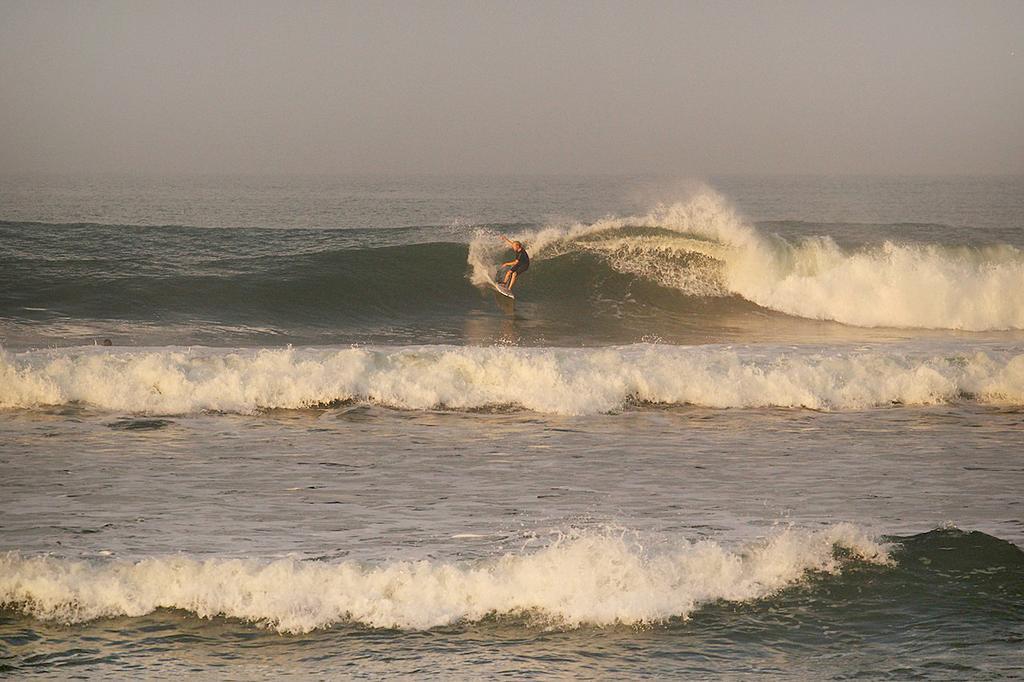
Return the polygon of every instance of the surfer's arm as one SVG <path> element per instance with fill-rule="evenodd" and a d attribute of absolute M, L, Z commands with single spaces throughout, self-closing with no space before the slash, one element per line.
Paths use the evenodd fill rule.
<path fill-rule="evenodd" d="M 510 245 L 514 245 L 514 242 L 504 235 L 501 235 L 501 238 Z"/>

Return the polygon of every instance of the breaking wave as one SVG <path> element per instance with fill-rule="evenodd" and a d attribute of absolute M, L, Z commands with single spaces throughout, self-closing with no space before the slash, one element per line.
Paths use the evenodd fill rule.
<path fill-rule="evenodd" d="M 655 623 L 687 616 L 700 606 L 719 600 L 742 602 L 765 597 L 800 580 L 809 572 L 837 573 L 852 558 L 879 564 L 889 563 L 887 549 L 853 525 L 840 524 L 818 531 L 783 530 L 763 540 L 732 551 L 711 540 L 669 542 L 647 549 L 633 533 L 575 533 L 533 553 L 513 553 L 480 562 L 402 561 L 380 564 L 308 562 L 290 559 L 272 561 L 178 556 L 99 562 L 42 556 L 26 557 L 17 552 L 0 553 L 0 606 L 12 607 L 37 618 L 72 623 L 113 616 L 139 617 L 160 608 L 181 609 L 205 618 L 223 616 L 252 622 L 294 634 L 345 622 L 383 628 L 422 629 L 504 615 L 524 616 L 542 625 L 569 626 Z"/>
<path fill-rule="evenodd" d="M 356 401 L 414 410 L 441 408 L 467 410 L 513 406 L 544 413 L 589 414 L 613 411 L 633 403 L 686 404 L 710 407 L 799 407 L 828 410 L 849 410 L 891 405 L 924 405 L 963 400 L 1024 406 L 1024 352 L 994 346 L 952 351 L 929 346 L 823 347 L 777 347 L 675 346 L 641 344 L 597 349 L 433 346 L 369 348 L 228 350 L 204 348 L 118 349 L 84 348 L 0 354 L 0 408 L 22 408 L 79 403 L 107 410 L 159 415 L 211 411 L 250 413 L 269 408 L 301 408 Z"/>
<path fill-rule="evenodd" d="M 525 242 L 534 259 L 542 260 L 580 251 L 602 254 L 614 269 L 642 277 L 694 297 L 738 295 L 763 307 L 804 318 L 831 320 L 857 326 L 950 329 L 974 331 L 1024 329 L 1024 253 L 1012 245 L 961 246 L 885 241 L 878 245 L 844 248 L 828 235 L 791 241 L 764 233 L 742 219 L 720 196 L 708 189 L 687 202 L 660 205 L 644 216 L 609 217 L 591 224 L 571 223 L 516 233 L 515 238 Z M 491 232 L 482 232 L 471 242 L 468 259 L 473 283 L 484 284 L 491 277 L 501 246 Z"/>

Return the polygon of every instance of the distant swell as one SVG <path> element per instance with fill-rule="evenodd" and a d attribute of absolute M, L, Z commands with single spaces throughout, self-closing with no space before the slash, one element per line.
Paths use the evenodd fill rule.
<path fill-rule="evenodd" d="M 761 598 L 802 579 L 809 572 L 837 573 L 850 557 L 883 565 L 889 561 L 886 549 L 847 523 L 816 531 L 782 530 L 766 540 L 731 551 L 710 540 L 692 543 L 682 540 L 648 550 L 632 534 L 598 533 L 575 535 L 533 553 L 509 554 L 482 562 L 400 561 L 378 565 L 308 562 L 288 559 L 273 561 L 192 558 L 184 556 L 150 558 L 139 561 L 91 562 L 43 556 L 24 557 L 15 551 L 0 555 L 0 605 L 16 608 L 35 617 L 69 623 L 114 616 L 139 617 L 160 608 L 182 609 L 203 617 L 224 616 L 257 623 L 285 632 L 304 632 L 348 621 L 380 628 L 421 629 L 503 615 L 527 616 L 547 625 L 569 626 L 654 623 L 688 615 L 696 608 L 717 600 L 740 602 Z"/>
<path fill-rule="evenodd" d="M 883 346 L 859 348 L 676 346 L 643 344 L 595 349 L 432 346 L 388 348 L 225 350 L 203 348 L 134 350 L 87 348 L 0 354 L 0 407 L 20 408 L 81 403 L 103 409 L 155 415 L 215 411 L 249 413 L 268 408 L 299 408 L 359 400 L 396 408 L 416 410 L 438 408 L 465 410 L 512 406 L 545 413 L 588 414 L 612 411 L 633 403 L 688 404 L 711 407 L 801 407 L 832 410 L 858 409 L 896 404 L 923 405 L 965 400 L 1024 406 L 1024 353 L 992 347 L 984 350 L 945 352 L 933 346 Z"/>

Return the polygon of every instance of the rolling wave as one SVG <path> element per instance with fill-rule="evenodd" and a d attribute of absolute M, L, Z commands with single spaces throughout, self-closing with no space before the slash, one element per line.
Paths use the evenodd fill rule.
<path fill-rule="evenodd" d="M 575 532 L 537 550 L 513 552 L 478 561 L 423 560 L 376 563 L 246 559 L 157 556 L 137 560 L 71 559 L 48 555 L 24 556 L 18 551 L 0 552 L 0 606 L 36 618 L 70 624 L 111 617 L 140 617 L 160 609 L 180 609 L 201 618 L 228 617 L 290 634 L 344 624 L 412 630 L 467 625 L 495 617 L 531 627 L 644 626 L 691 618 L 700 609 L 766 608 L 807 618 L 819 610 L 848 619 L 881 618 L 896 605 L 934 623 L 962 624 L 964 612 L 981 613 L 1013 627 L 1024 613 L 1024 552 L 1013 544 L 985 534 L 947 527 L 908 537 L 873 538 L 853 524 L 840 523 L 812 531 L 790 528 L 775 531 L 763 539 L 730 548 L 712 540 L 690 541 L 675 536 L 646 543 L 640 534 L 614 530 Z"/>
<path fill-rule="evenodd" d="M 113 616 L 140 617 L 159 608 L 183 609 L 205 618 L 224 616 L 257 623 L 283 632 L 300 633 L 349 621 L 377 628 L 421 629 L 480 620 L 491 615 L 525 615 L 544 625 L 569 626 L 654 623 L 687 616 L 700 606 L 719 600 L 741 602 L 761 598 L 801 580 L 809 572 L 838 572 L 851 557 L 880 564 L 889 563 L 887 550 L 853 525 L 841 524 L 817 531 L 783 530 L 760 542 L 733 551 L 709 540 L 692 543 L 682 539 L 648 552 L 636 538 L 624 533 L 575 534 L 533 553 L 511 553 L 483 562 L 400 561 L 378 565 L 281 560 L 195 559 L 183 556 L 100 563 L 43 556 L 23 557 L 17 552 L 0 553 L 0 605 L 13 607 L 38 618 L 72 623 Z"/>
<path fill-rule="evenodd" d="M 535 264 L 520 286 L 537 319 L 556 337 L 558 320 L 575 314 L 581 323 L 599 316 L 626 330 L 649 326 L 642 333 L 671 336 L 680 315 L 707 329 L 728 328 L 736 314 L 755 317 L 766 309 L 791 318 L 832 321 L 859 327 L 985 331 L 1024 330 L 1024 252 L 1010 244 L 955 245 L 888 239 L 841 245 L 832 235 L 779 236 L 747 223 L 718 195 L 708 189 L 681 203 L 660 205 L 644 216 L 609 217 L 592 223 L 553 223 L 545 226 L 431 227 L 384 230 L 207 230 L 192 228 L 138 228 L 0 223 L 0 318 L 29 321 L 112 320 L 159 324 L 215 323 L 273 329 L 385 329 L 397 323 L 427 330 L 433 325 L 450 330 L 482 307 L 480 293 L 467 284 L 483 287 L 508 255 L 496 233 L 504 229 L 526 243 Z M 590 329 L 587 335 L 624 342 L 623 334 Z"/>
<path fill-rule="evenodd" d="M 610 266 L 691 296 L 736 295 L 765 308 L 799 317 L 835 321 L 855 326 L 948 329 L 975 331 L 1024 329 L 1024 253 L 1012 245 L 961 246 L 888 242 L 843 249 L 831 236 L 806 237 L 793 241 L 764 233 L 738 216 L 722 197 L 709 190 L 686 202 L 659 206 L 645 216 L 609 217 L 591 224 L 554 225 L 514 235 L 526 244 L 536 260 L 586 251 L 603 254 Z M 474 283 L 485 283 L 500 247 L 492 234 L 485 232 L 472 241 L 468 258 Z M 637 234 L 638 228 L 655 228 L 655 234 Z"/>
<path fill-rule="evenodd" d="M 958 400 L 1024 406 L 1024 353 L 995 347 L 947 352 L 930 346 L 832 347 L 688 347 L 639 344 L 598 349 L 430 346 L 387 348 L 225 350 L 204 348 L 135 350 L 90 348 L 0 353 L 0 408 L 22 408 L 79 403 L 106 410 L 157 415 L 194 413 L 204 411 L 251 413 L 270 408 L 303 408 L 357 401 L 410 410 L 444 409 L 471 410 L 515 407 L 545 413 L 576 415 L 614 411 L 631 404 L 696 405 L 710 407 L 800 407 L 823 410 L 855 410 L 878 406 L 939 404 Z"/>
<path fill-rule="evenodd" d="M 444 307 L 475 299 L 474 293 L 451 284 L 463 282 L 465 247 L 457 244 L 436 243 L 360 249 L 335 249 L 306 253 L 258 254 L 197 260 L 175 258 L 168 261 L 142 255 L 127 262 L 99 258 L 25 259 L 9 262 L 3 280 L 8 285 L 0 300 L 13 312 L 26 307 L 61 312 L 72 317 L 100 317 L 143 320 L 161 319 L 176 313 L 201 318 L 232 320 L 307 321 L 327 318 L 340 319 L 391 315 L 416 309 L 426 301 Z"/>

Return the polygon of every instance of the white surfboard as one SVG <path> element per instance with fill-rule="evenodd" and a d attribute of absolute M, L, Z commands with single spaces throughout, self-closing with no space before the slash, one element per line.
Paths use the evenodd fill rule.
<path fill-rule="evenodd" d="M 496 282 L 491 281 L 491 283 L 495 290 L 504 296 L 510 299 L 515 300 L 514 294 L 503 284 Z"/>

